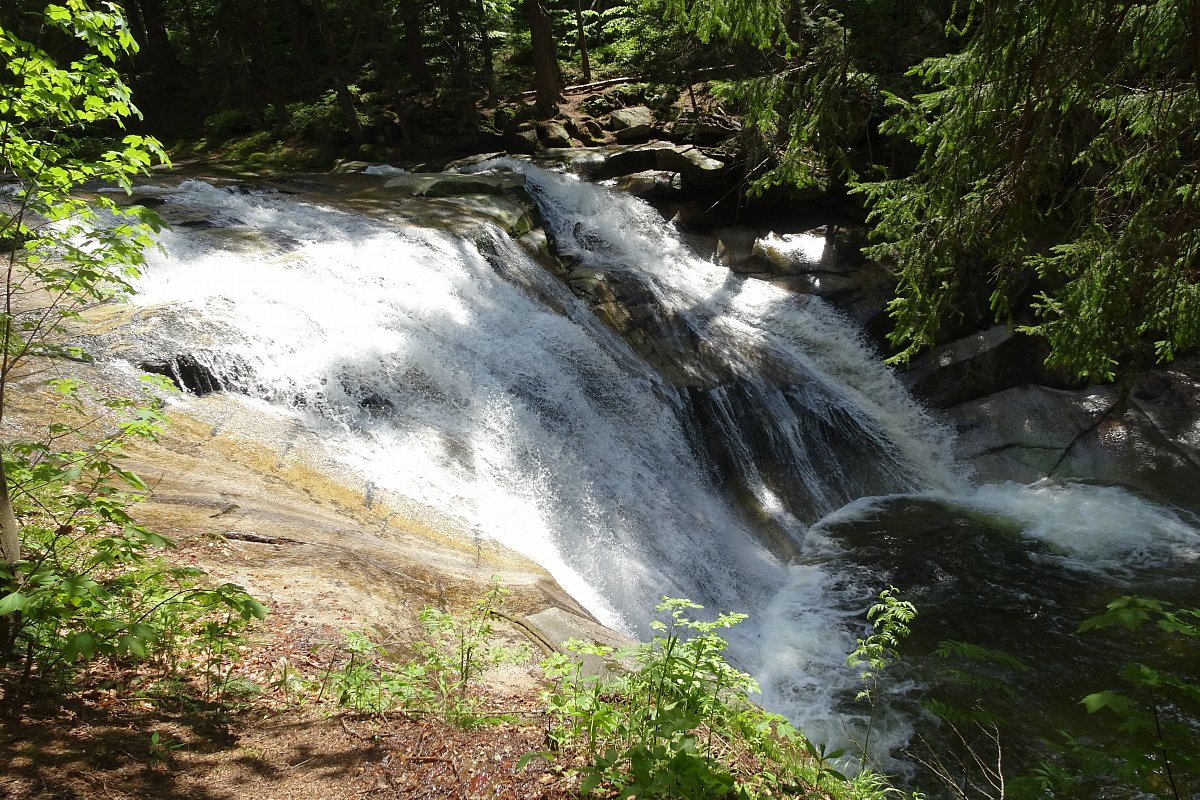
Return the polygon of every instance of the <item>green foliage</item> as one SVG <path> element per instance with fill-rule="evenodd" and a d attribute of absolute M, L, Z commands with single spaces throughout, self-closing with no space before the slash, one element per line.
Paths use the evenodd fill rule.
<path fill-rule="evenodd" d="M 523 661 L 529 657 L 528 649 L 503 646 L 492 642 L 494 615 L 502 609 L 508 591 L 496 581 L 466 616 L 456 616 L 432 607 L 425 608 L 419 616 L 426 636 L 412 645 L 416 658 L 401 662 L 363 632 L 345 631 L 344 649 L 349 655 L 347 663 L 327 676 L 326 685 L 340 706 L 378 715 L 397 708 L 407 712 L 432 714 L 461 727 L 473 727 L 490 719 L 482 713 L 479 697 L 473 692 L 481 673 L 500 663 Z"/>
<path fill-rule="evenodd" d="M 1113 777 L 1154 797 L 1189 798 L 1200 784 L 1200 755 L 1195 746 L 1195 725 L 1200 716 L 1200 685 L 1177 670 L 1154 666 L 1139 660 L 1126 663 L 1119 674 L 1124 688 L 1102 690 L 1089 694 L 1080 701 L 1087 711 L 1116 726 L 1120 744 L 1113 748 L 1099 748 L 1084 737 L 1066 736 L 1064 755 L 1074 768 L 1044 764 L 1040 775 L 1047 786 L 1063 788 Z M 1134 637 L 1129 649 L 1147 655 L 1160 648 L 1181 665 L 1194 666 L 1200 658 L 1200 609 L 1173 608 L 1155 599 L 1125 595 L 1109 603 L 1105 612 L 1082 622 L 1079 632 L 1119 629 Z M 1155 645 L 1145 628 L 1168 637 L 1165 644 Z"/>
<path fill-rule="evenodd" d="M 349 141 L 349 136 L 336 93 L 329 89 L 312 102 L 296 102 L 288 105 L 288 122 L 286 133 L 316 141 L 345 143 Z M 366 119 L 359 119 L 364 124 L 368 123 Z"/>
<path fill-rule="evenodd" d="M 1200 136 L 1200 93 L 1194 57 L 1200 37 L 1194 10 L 1176 0 L 1131 4 L 1079 3 L 1068 0 L 1038 0 L 1021 5 L 971 3 L 969 20 L 949 34 L 962 37 L 962 48 L 924 62 L 912 72 L 926 83 L 927 91 L 910 99 L 891 97 L 894 114 L 881 128 L 920 147 L 920 160 L 910 176 L 861 184 L 880 240 L 872 255 L 895 264 L 901 282 L 891 307 L 900 361 L 935 342 L 943 320 L 963 311 L 964 295 L 985 286 L 996 319 L 1024 322 L 1022 329 L 1047 338 L 1051 351 L 1047 363 L 1091 380 L 1107 380 L 1200 343 L 1199 225 L 1200 164 L 1194 144 Z M 1022 303 L 1032 284 L 1034 299 L 1027 309 Z"/>
<path fill-rule="evenodd" d="M 151 733 L 148 743 L 148 753 L 153 764 L 158 765 L 164 765 L 172 752 L 183 747 L 184 743 L 176 740 L 172 737 L 163 735 L 156 731 Z"/>
<path fill-rule="evenodd" d="M 11 371 L 27 357 L 65 354 L 58 337 L 62 324 L 87 303 L 109 299 L 128 292 L 159 220 L 141 208 L 119 208 L 108 194 L 86 199 L 71 193 L 85 182 L 97 182 L 129 191 L 132 178 L 166 157 L 156 139 L 139 135 L 125 135 L 118 146 L 98 149 L 90 138 L 100 125 L 118 129 L 137 112 L 115 66 L 120 58 L 137 50 L 120 14 L 108 3 L 98 12 L 80 0 L 69 0 L 65 6 L 48 4 L 43 15 L 48 37 L 82 41 L 82 55 L 62 65 L 49 51 L 0 27 L 0 49 L 5 77 L 0 84 L 0 176 L 16 179 L 10 190 L 0 194 L 0 242 L 7 243 L 4 296 L 0 314 L 0 419 L 3 415 L 4 391 Z"/>
<path fill-rule="evenodd" d="M 888 587 L 879 593 L 879 602 L 872 605 L 867 612 L 867 620 L 872 624 L 873 632 L 865 639 L 858 639 L 854 650 L 847 659 L 850 667 L 861 668 L 860 680 L 869 684 L 877 684 L 881 673 L 889 663 L 898 657 L 897 649 L 901 641 L 910 634 L 910 623 L 916 616 L 916 608 L 911 602 L 899 600 L 899 590 L 895 587 Z"/>
<path fill-rule="evenodd" d="M 929 698 L 924 703 L 926 708 L 939 717 L 961 727 L 973 725 L 985 729 L 1000 725 L 1005 719 L 1004 708 L 1018 701 L 1018 695 L 1013 686 L 1015 676 L 1028 671 L 1029 667 L 1023 662 L 1007 652 L 960 640 L 942 640 L 933 653 L 947 665 L 940 671 L 939 678 L 944 683 L 943 696 Z"/>
<path fill-rule="evenodd" d="M 1002 746 L 1004 735 L 1011 732 L 1008 714 L 1023 698 L 1011 688 L 1011 675 L 1030 668 L 1003 651 L 958 641 L 941 642 L 935 653 L 949 665 L 941 674 L 951 680 L 944 696 L 925 703 L 943 722 L 944 741 L 936 747 L 926 740 L 913 756 L 956 797 L 1082 797 L 1099 795 L 1105 787 L 1119 785 L 1142 797 L 1190 798 L 1200 778 L 1200 756 L 1195 747 L 1195 725 L 1200 716 L 1200 687 L 1188 675 L 1197 661 L 1196 641 L 1200 640 L 1200 609 L 1174 608 L 1154 599 L 1126 595 L 1108 604 L 1105 612 L 1082 622 L 1078 632 L 1115 632 L 1118 637 L 1131 637 L 1123 647 L 1140 658 L 1124 665 L 1119 674 L 1124 686 L 1091 692 L 1079 702 L 1095 719 L 1083 732 L 1061 730 L 1061 740 L 1042 743 L 1051 755 L 1031 769 Z"/>
<path fill-rule="evenodd" d="M 509 591 L 494 578 L 492 585 L 466 616 L 458 617 L 431 607 L 425 609 L 419 614 L 427 638 L 416 643 L 414 647 L 433 694 L 433 707 L 438 714 L 458 725 L 469 726 L 480 720 L 478 699 L 470 694 L 470 690 L 484 670 L 501 663 L 522 661 L 530 655 L 527 648 L 514 649 L 491 643 L 494 616 L 503 606 Z"/>
<path fill-rule="evenodd" d="M 225 689 L 232 636 L 252 619 L 262 619 L 266 609 L 234 584 L 207 587 L 199 570 L 171 567 L 154 557 L 156 551 L 172 543 L 138 523 L 129 510 L 148 490 L 143 480 L 122 465 L 126 442 L 155 438 L 163 421 L 157 399 L 94 399 L 116 420 L 90 419 L 77 381 L 61 380 L 53 386 L 62 398 L 55 419 L 42 440 L 6 442 L 0 457 L 0 476 L 5 488 L 0 504 L 5 560 L 0 561 L 0 668 L 20 667 L 16 681 L 33 677 L 51 685 L 69 682 L 83 664 L 102 659 L 124 666 L 160 660 L 173 672 L 200 668 L 207 696 L 220 696 Z M 0 81 L 0 175 L 16 180 L 0 198 L 0 238 L 7 246 L 4 293 L 0 310 L 0 420 L 12 371 L 32 357 L 84 356 L 65 341 L 63 324 L 87 304 L 118 298 L 129 291 L 158 220 L 144 210 L 120 208 L 105 193 L 88 199 L 72 193 L 87 181 L 129 191 L 132 179 L 165 156 L 159 144 L 149 136 L 125 135 L 118 146 L 91 138 L 97 131 L 118 132 L 136 111 L 116 64 L 137 49 L 117 6 L 69 0 L 45 6 L 37 44 L 0 27 L 4 79 Z"/>
<path fill-rule="evenodd" d="M 135 274 L 154 219 L 139 209 L 120 209 L 106 196 L 91 201 L 71 196 L 71 191 L 87 181 L 99 181 L 128 190 L 132 178 L 166 156 L 154 138 L 130 134 L 121 139 L 119 148 L 96 152 L 89 139 L 98 125 L 123 126 L 125 120 L 138 113 L 115 66 L 120 58 L 137 49 L 119 13 L 106 3 L 103 11 L 93 11 L 81 0 L 69 0 L 65 6 L 50 4 L 45 9 L 44 22 L 54 33 L 84 42 L 86 54 L 62 65 L 47 50 L 0 27 L 0 51 L 7 76 L 0 84 L 0 173 L 17 179 L 15 191 L 5 194 L 0 209 L 0 238 L 20 244 L 9 253 L 10 267 L 20 264 L 38 286 L 54 293 L 66 293 L 74 303 L 106 298 L 126 288 Z M 15 314 L 10 301 L 1 316 L 7 352 L 22 352 L 22 347 L 44 329 Z M 94 225 L 100 209 L 113 216 L 113 224 Z M 16 290 L 9 274 L 9 297 Z"/>
<path fill-rule="evenodd" d="M 169 671 L 203 675 L 205 696 L 219 697 L 225 682 L 212 672 L 221 668 L 236 633 L 250 620 L 264 618 L 265 608 L 236 585 L 203 586 L 203 573 L 193 568 L 169 566 L 154 555 L 172 543 L 135 520 L 130 508 L 145 497 L 146 484 L 121 464 L 127 442 L 154 439 L 164 419 L 154 400 L 138 403 L 122 398 L 103 402 L 119 414 L 113 434 L 68 448 L 57 446 L 89 430 L 54 422 L 44 442 L 11 444 L 3 459 L 16 514 L 21 521 L 22 561 L 0 567 L 0 613 L 10 615 L 0 662 L 20 661 L 23 673 L 54 684 L 69 681 L 81 665 L 101 658 L 127 665 L 157 660 Z M 62 380 L 56 386 L 64 396 L 58 414 L 67 419 L 82 411 L 78 384 Z"/>
<path fill-rule="evenodd" d="M 668 15 L 665 0 L 624 0 L 599 5 L 596 11 L 589 15 L 586 29 L 596 77 L 637 76 L 643 79 L 679 85 L 688 79 L 690 70 L 719 65 L 727 55 L 715 48 L 706 46 L 689 33 L 683 25 Z"/>
<path fill-rule="evenodd" d="M 878 798 L 892 791 L 879 776 L 866 772 L 851 780 L 839 773 L 833 764 L 841 753 L 829 753 L 810 742 L 781 716 L 764 711 L 749 699 L 759 689 L 751 677 L 723 660 L 727 642 L 719 633 L 746 618 L 744 614 L 726 613 L 709 622 L 690 618 L 689 613 L 702 607 L 686 600 L 663 598 L 657 610 L 666 617 L 650 624 L 657 634 L 651 642 L 623 651 L 577 641 L 568 642 L 568 654 L 554 655 L 543 663 L 550 685 L 542 697 L 553 722 L 548 732 L 549 751 L 527 756 L 553 758 L 556 752 L 582 750 L 586 756 L 581 791 L 619 797 L 657 798 L 810 796 L 811 791 L 834 797 Z M 600 674 L 585 673 L 583 656 L 616 661 Z"/>
<path fill-rule="evenodd" d="M 777 189 L 828 190 L 834 178 L 854 179 L 858 175 L 851 148 L 863 134 L 877 90 L 877 77 L 853 67 L 846 30 L 836 13 L 805 12 L 803 46 L 790 42 L 773 57 L 773 64 L 761 75 L 716 83 L 713 94 L 743 115 L 746 142 L 752 164 L 749 187 L 750 194 L 760 194 Z"/>
<path fill-rule="evenodd" d="M 344 631 L 343 649 L 349 656 L 346 664 L 327 676 L 327 686 L 338 704 L 356 711 L 380 715 L 398 705 L 418 704 L 418 686 L 422 675 L 416 670 L 392 671 L 382 646 L 375 642 L 363 631 Z"/>
<path fill-rule="evenodd" d="M 860 767 L 865 767 L 868 759 L 870 740 L 875 722 L 878 694 L 884 675 L 884 670 L 899 657 L 898 651 L 901 641 L 910 635 L 910 624 L 916 616 L 916 608 L 911 602 L 899 600 L 899 590 L 895 587 L 887 587 L 879 593 L 879 601 L 867 610 L 867 620 L 871 623 L 873 630 L 865 639 L 857 639 L 855 648 L 848 657 L 847 662 L 849 666 L 860 670 L 859 678 L 863 685 L 855 699 L 868 703 L 870 710 L 868 725 L 860 747 Z"/>
<path fill-rule="evenodd" d="M 899 3 L 892 0 L 844 0 L 834 3 L 810 3 L 793 0 L 708 0 L 698 3 L 668 0 L 669 13 L 704 43 L 712 43 L 733 65 L 732 77 L 714 84 L 714 95 L 730 110 L 741 115 L 744 123 L 740 140 L 747 166 L 747 191 L 753 195 L 798 191 L 806 193 L 828 191 L 847 181 L 855 181 L 886 153 L 872 151 L 873 118 L 879 114 L 881 90 L 894 90 L 906 80 L 901 74 L 918 52 L 924 52 L 938 42 L 927 35 L 924 4 Z"/>
<path fill-rule="evenodd" d="M 203 131 L 206 139 L 213 143 L 224 141 L 232 137 L 252 131 L 255 126 L 255 121 L 248 116 L 243 109 L 222 109 L 207 116 L 204 121 Z"/>

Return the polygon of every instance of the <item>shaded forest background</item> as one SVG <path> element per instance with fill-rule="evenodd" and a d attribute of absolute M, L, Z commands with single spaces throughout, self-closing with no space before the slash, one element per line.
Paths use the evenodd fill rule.
<path fill-rule="evenodd" d="M 898 275 L 892 342 L 901 361 L 988 317 L 1045 339 L 1048 366 L 1087 382 L 1112 380 L 1175 357 L 1200 343 L 1200 79 L 1200 0 L 1088 3 L 1042 0 L 1019 4 L 948 0 L 390 0 L 124 0 L 119 4 L 141 48 L 123 64 L 147 128 L 174 146 L 176 154 L 291 167 L 328 167 L 336 157 L 413 164 L 429 158 L 612 141 L 594 121 L 622 107 L 646 105 L 656 113 L 653 135 L 699 146 L 728 166 L 728 196 L 777 201 L 837 199 L 870 224 L 877 245 L 867 253 Z M 44 39 L 41 2 L 19 0 L 0 12 L 0 24 L 32 42 Z M 582 84 L 588 93 L 568 103 L 563 89 Z"/>
<path fill-rule="evenodd" d="M 141 47 L 125 68 L 148 127 L 165 140 L 204 140 L 209 146 L 259 131 L 262 149 L 281 139 L 318 146 L 322 155 L 453 152 L 500 141 L 502 134 L 531 118 L 553 118 L 562 87 L 630 77 L 632 85 L 593 106 L 597 112 L 644 102 L 665 107 L 685 97 L 693 112 L 715 109 L 735 116 L 749 109 L 746 99 L 724 94 L 695 96 L 695 88 L 779 75 L 804 79 L 814 67 L 831 68 L 845 86 L 842 109 L 823 123 L 830 138 L 843 147 L 871 147 L 872 125 L 885 114 L 879 89 L 914 82 L 903 73 L 926 56 L 946 50 L 943 22 L 952 9 L 949 3 L 851 2 L 825 8 L 773 9 L 780 17 L 769 20 L 749 3 L 740 9 L 712 9 L 732 21 L 713 30 L 699 30 L 689 8 L 659 0 L 422 0 L 375 2 L 329 0 L 124 0 L 120 4 Z M 43 4 L 21 0 L 0 22 L 37 41 Z M 749 21 L 764 28 L 749 32 Z M 811 109 L 828 115 L 834 108 Z"/>

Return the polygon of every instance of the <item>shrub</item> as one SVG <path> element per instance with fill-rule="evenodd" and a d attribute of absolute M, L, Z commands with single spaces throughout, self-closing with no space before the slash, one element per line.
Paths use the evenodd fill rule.
<path fill-rule="evenodd" d="M 577 641 L 568 644 L 569 655 L 554 655 L 543 664 L 551 684 L 543 696 L 552 722 L 548 732 L 549 751 L 526 756 L 552 758 L 561 750 L 584 750 L 582 791 L 622 797 L 661 798 L 812 796 L 813 792 L 834 797 L 876 798 L 893 791 L 880 776 L 866 772 L 850 780 L 836 770 L 832 763 L 841 753 L 828 753 L 808 740 L 780 715 L 766 712 L 749 699 L 760 690 L 753 679 L 724 660 L 726 641 L 719 633 L 745 619 L 745 614 L 726 613 L 709 622 L 692 619 L 687 614 L 702 607 L 684 599 L 664 598 L 656 609 L 667 618 L 650 623 L 657 634 L 651 642 L 623 651 Z M 616 659 L 618 665 L 606 675 L 585 675 L 582 655 Z M 622 662 L 632 668 L 627 673 L 619 668 Z"/>
<path fill-rule="evenodd" d="M 173 543 L 139 523 L 130 513 L 133 505 L 145 498 L 147 487 L 141 479 L 122 465 L 125 444 L 136 439 L 154 439 L 165 419 L 153 398 L 139 403 L 123 398 L 101 402 L 120 415 L 114 432 L 89 443 L 80 440 L 90 429 L 59 421 L 50 426 L 46 440 L 11 444 L 3 454 L 14 508 L 21 529 L 22 559 L 14 564 L 0 564 L 1 614 L 0 664 L 54 686 L 68 683 L 82 664 L 102 658 L 126 666 L 158 658 L 172 672 L 183 669 L 182 654 L 189 653 L 205 679 L 205 695 L 218 694 L 223 683 L 210 674 L 233 633 L 251 619 L 264 617 L 265 608 L 236 585 L 205 586 L 204 573 L 194 568 L 171 566 L 156 555 Z M 60 419 L 71 419 L 82 410 L 79 383 L 59 380 Z"/>
<path fill-rule="evenodd" d="M 466 615 L 459 616 L 431 607 L 423 609 L 419 616 L 426 637 L 411 645 L 417 657 L 406 662 L 396 658 L 362 631 L 345 631 L 344 649 L 350 656 L 344 666 L 328 675 L 326 685 L 340 706 L 377 715 L 396 708 L 411 713 L 432 714 L 461 727 L 472 727 L 490 719 L 482 713 L 480 700 L 474 691 L 480 676 L 487 668 L 501 663 L 521 661 L 529 657 L 528 647 L 514 648 L 493 643 L 493 616 L 503 607 L 508 591 L 495 581 Z"/>

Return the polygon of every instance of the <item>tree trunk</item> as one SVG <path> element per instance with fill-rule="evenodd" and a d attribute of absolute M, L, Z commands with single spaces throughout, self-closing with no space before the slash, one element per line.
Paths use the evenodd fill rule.
<path fill-rule="evenodd" d="M 4 567 L 7 572 L 14 572 L 13 567 L 21 558 L 20 534 L 10 497 L 6 472 L 3 465 L 3 459 L 0 455 L 0 567 Z M 0 615 L 0 665 L 8 662 L 13 640 L 17 634 L 19 624 L 16 612 L 12 614 Z M 6 595 L 15 588 L 6 580 L 0 580 L 0 597 Z"/>
<path fill-rule="evenodd" d="M 311 5 L 318 30 L 326 55 L 332 78 L 335 84 L 335 89 L 349 133 L 353 142 L 358 145 L 365 144 L 365 134 L 358 119 L 356 107 L 337 53 L 336 46 L 330 27 L 324 13 L 323 0 L 312 0 Z"/>
<path fill-rule="evenodd" d="M 127 22 L 134 38 L 139 44 L 145 43 L 148 39 L 143 16 L 138 0 L 127 0 L 123 7 Z"/>
<path fill-rule="evenodd" d="M 525 7 L 530 26 L 535 70 L 534 87 L 539 111 L 543 113 L 552 113 L 556 108 L 559 101 L 559 80 L 557 59 L 555 53 L 553 36 L 546 11 L 539 0 L 525 0 Z"/>
<path fill-rule="evenodd" d="M 6 472 L 3 465 L 3 459 L 0 457 L 0 563 L 9 566 L 20 560 L 21 552 L 19 530 L 11 500 L 8 485 Z"/>
<path fill-rule="evenodd" d="M 584 83 L 590 83 L 592 78 L 588 48 L 586 39 L 584 22 L 582 10 L 582 0 L 576 0 L 576 16 L 578 45 L 580 52 Z"/>
<path fill-rule="evenodd" d="M 406 56 L 406 61 L 410 77 L 417 88 L 424 90 L 432 87 L 433 83 L 425 57 L 423 32 L 421 17 L 421 6 L 419 0 L 403 0 L 402 16 L 403 20 Z"/>
<path fill-rule="evenodd" d="M 276 133 L 281 135 L 287 125 L 288 117 L 286 98 L 279 68 L 271 42 L 269 23 L 263 18 L 267 10 L 257 3 L 246 11 L 253 17 L 254 39 L 252 46 L 252 53 L 255 72 L 263 76 L 259 86 L 265 87 L 265 95 L 259 95 L 256 105 L 263 108 L 269 103 L 274 109 L 273 127 Z"/>
<path fill-rule="evenodd" d="M 309 38 L 310 26 L 302 10 L 297 4 L 297 0 L 278 0 L 284 16 L 286 26 L 291 43 L 291 67 L 294 79 L 302 90 L 307 89 L 313 75 L 313 60 L 309 55 L 310 47 Z"/>
<path fill-rule="evenodd" d="M 167 33 L 161 0 L 139 0 L 142 20 L 145 27 L 148 56 L 152 69 L 166 74 L 160 76 L 160 80 L 164 80 L 175 75 L 179 71 L 180 63 Z"/>
<path fill-rule="evenodd" d="M 494 73 L 493 54 L 489 33 L 486 11 L 483 0 L 475 0 L 475 4 L 481 51 L 483 76 L 487 92 L 487 103 L 494 102 L 497 92 L 497 87 Z"/>
<path fill-rule="evenodd" d="M 17 292 L 17 284 L 13 281 L 17 262 L 16 250 L 12 249 L 6 259 L 6 284 L 2 294 L 3 313 L 0 323 L 0 426 L 3 422 L 7 396 L 7 390 L 14 366 L 20 358 L 19 345 L 14 342 L 14 298 Z M 0 446 L 0 564 L 10 565 L 20 560 L 20 537 L 8 487 L 8 481 L 3 459 L 3 450 Z M 20 223 L 24 221 L 26 207 L 23 203 L 17 210 L 13 222 Z"/>
<path fill-rule="evenodd" d="M 474 98 L 471 91 L 470 68 L 462 10 L 458 0 L 444 0 L 444 9 L 446 16 L 446 33 L 452 55 L 451 78 L 451 86 L 464 123 L 470 126 L 477 124 L 478 118 Z"/>

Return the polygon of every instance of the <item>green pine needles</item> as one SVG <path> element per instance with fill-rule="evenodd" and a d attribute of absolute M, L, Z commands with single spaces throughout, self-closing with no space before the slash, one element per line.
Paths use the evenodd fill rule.
<path fill-rule="evenodd" d="M 1089 381 L 1107 381 L 1171 359 L 1200 341 L 1200 13 L 1192 0 L 1101 3 L 1055 0 L 1008 3 L 902 4 L 888 0 L 842 0 L 832 3 L 726 0 L 689 3 L 670 1 L 667 10 L 700 39 L 748 45 L 755 54 L 739 77 L 714 87 L 717 95 L 743 116 L 749 193 L 783 190 L 826 191 L 845 185 L 864 199 L 877 242 L 868 254 L 895 269 L 898 278 L 892 338 L 898 363 L 941 341 L 958 318 L 973 324 L 987 314 L 1048 342 L 1047 366 Z M 933 21 L 949 14 L 941 32 Z"/>
<path fill-rule="evenodd" d="M 966 290 L 988 287 L 993 314 L 1047 340 L 1051 351 L 1046 363 L 1096 382 L 1165 360 L 1200 342 L 1200 151 L 1200 89 L 1195 54 L 1200 46 L 1200 13 L 1194 3 L 1170 0 L 1142 3 L 1080 3 L 1069 0 L 1038 0 L 1020 4 L 973 3 L 961 20 L 961 49 L 923 62 L 913 70 L 929 90 L 910 99 L 891 96 L 893 114 L 881 127 L 884 132 L 913 142 L 922 154 L 909 176 L 857 185 L 869 204 L 879 243 L 871 254 L 894 264 L 899 275 L 898 297 L 891 306 L 900 361 L 935 343 L 943 320 L 962 312 Z"/>

